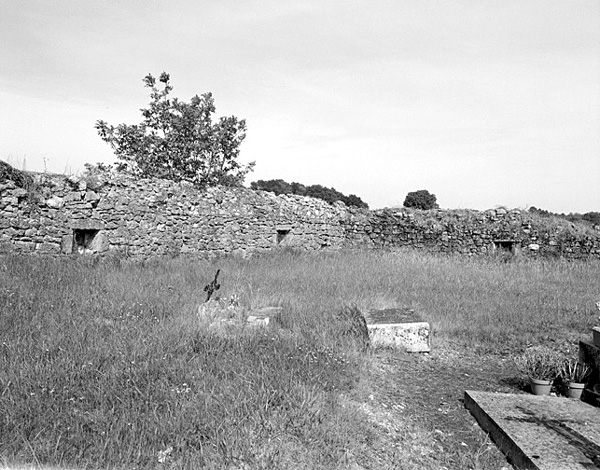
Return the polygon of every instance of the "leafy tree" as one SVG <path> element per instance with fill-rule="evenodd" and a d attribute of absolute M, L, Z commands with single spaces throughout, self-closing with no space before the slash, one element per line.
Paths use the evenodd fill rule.
<path fill-rule="evenodd" d="M 306 188 L 306 196 L 308 196 L 321 199 L 332 204 L 337 201 L 340 201 L 345 196 L 341 193 L 340 193 L 333 188 L 328 188 L 321 185 L 311 185 Z"/>
<path fill-rule="evenodd" d="M 251 183 L 250 185 L 251 189 L 267 191 L 275 193 L 276 195 L 293 193 L 292 192 L 290 184 L 281 179 L 277 179 L 273 180 L 259 180 Z"/>
<path fill-rule="evenodd" d="M 368 209 L 368 204 L 364 202 L 361 198 L 353 194 L 344 197 L 342 200 L 346 205 L 347 206 L 353 206 Z"/>
<path fill-rule="evenodd" d="M 433 209 L 439 207 L 436 201 L 436 196 L 430 193 L 426 190 L 417 190 L 419 191 L 409 192 L 407 195 L 403 204 L 404 207 L 415 208 L 425 210 Z"/>
<path fill-rule="evenodd" d="M 582 218 L 593 225 L 599 225 L 600 227 L 600 212 L 588 212 L 584 214 L 583 214 Z"/>
<path fill-rule="evenodd" d="M 240 185 L 248 172 L 252 171 L 254 162 L 244 166 L 238 162 L 239 148 L 246 135 L 246 122 L 233 116 L 219 118 L 218 122 L 213 123 L 212 116 L 216 110 L 211 92 L 192 97 L 190 104 L 168 96 L 173 88 L 170 84 L 170 75 L 163 71 L 158 80 L 162 85 L 162 89 L 158 89 L 156 79 L 149 73 L 144 79 L 145 87 L 151 88 L 149 107 L 141 110 L 143 118 L 142 123 L 133 125 L 119 124 L 116 128 L 99 119 L 94 125 L 103 141 L 110 144 L 120 162 L 116 168 L 136 175 L 188 181 L 200 186 L 225 185 Z"/>
<path fill-rule="evenodd" d="M 552 215 L 556 215 L 558 214 L 553 214 L 550 212 L 546 210 L 532 206 L 527 210 L 531 213 L 536 214 L 542 217 L 549 217 Z"/>
<path fill-rule="evenodd" d="M 251 188 L 257 190 L 261 190 L 273 192 L 278 195 L 281 194 L 293 194 L 318 198 L 326 201 L 332 204 L 337 201 L 341 201 L 348 206 L 351 206 L 368 209 L 368 204 L 363 201 L 357 196 L 353 194 L 346 196 L 333 188 L 328 188 L 321 185 L 315 185 L 305 186 L 297 182 L 288 183 L 280 179 L 273 180 L 259 180 L 251 183 Z"/>
<path fill-rule="evenodd" d="M 291 188 L 291 193 L 293 194 L 305 196 L 307 192 L 307 188 L 303 185 L 299 183 L 295 182 L 292 182 L 290 186 Z"/>

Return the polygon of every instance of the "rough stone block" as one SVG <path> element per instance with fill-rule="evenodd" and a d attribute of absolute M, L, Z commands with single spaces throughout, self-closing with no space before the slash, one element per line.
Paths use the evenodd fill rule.
<path fill-rule="evenodd" d="M 250 311 L 247 317 L 247 322 L 248 326 L 268 326 L 272 322 L 278 323 L 281 315 L 282 309 L 281 307 L 260 307 L 262 308 L 257 308 Z"/>
<path fill-rule="evenodd" d="M 267 317 L 262 318 L 251 315 L 250 314 L 247 318 L 247 325 L 250 327 L 258 327 L 260 326 L 265 327 L 269 325 L 270 319 L 271 318 Z"/>
<path fill-rule="evenodd" d="M 68 203 L 80 201 L 82 197 L 81 193 L 77 191 L 73 191 L 68 193 L 67 193 L 63 199 L 63 203 Z"/>
<path fill-rule="evenodd" d="M 60 209 L 64 206 L 64 202 L 63 198 L 57 196 L 53 196 L 45 201 L 45 203 L 48 207 L 56 209 Z"/>
<path fill-rule="evenodd" d="M 84 198 L 87 201 L 97 201 L 101 198 L 100 197 L 98 194 L 91 190 L 87 190 L 87 191 Z"/>
<path fill-rule="evenodd" d="M 64 235 L 61 240 L 61 253 L 64 254 L 72 254 L 73 250 L 73 236 L 71 235 Z"/>
<path fill-rule="evenodd" d="M 82 230 L 101 230 L 105 229 L 105 223 L 101 220 L 93 219 L 89 219 L 73 219 L 69 222 L 69 226 L 73 229 Z"/>
<path fill-rule="evenodd" d="M 430 324 L 426 322 L 411 309 L 395 309 L 371 310 L 366 316 L 367 324 L 372 346 L 386 346 L 404 350 L 408 352 L 430 352 Z"/>
<path fill-rule="evenodd" d="M 41 242 L 43 243 L 38 243 L 35 245 L 35 249 L 37 253 L 44 254 L 56 254 L 60 253 L 60 245 L 56 243 Z"/>

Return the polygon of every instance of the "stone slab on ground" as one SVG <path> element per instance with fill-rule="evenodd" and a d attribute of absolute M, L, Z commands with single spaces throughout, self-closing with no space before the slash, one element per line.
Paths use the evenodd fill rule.
<path fill-rule="evenodd" d="M 430 325 L 411 309 L 405 308 L 378 309 L 370 310 L 365 316 L 372 346 L 389 346 L 411 352 L 430 352 Z"/>
<path fill-rule="evenodd" d="M 250 311 L 247 317 L 247 324 L 253 326 L 268 326 L 272 318 L 273 319 L 278 319 L 282 311 L 282 307 L 262 307 Z"/>
<path fill-rule="evenodd" d="M 561 470 L 579 470 L 600 468 L 600 409 L 578 400 L 551 396 L 538 396 L 526 394 L 511 394 L 475 391 L 465 391 L 465 406 L 473 415 L 483 429 L 491 435 L 492 439 L 513 465 L 518 469 Z"/>

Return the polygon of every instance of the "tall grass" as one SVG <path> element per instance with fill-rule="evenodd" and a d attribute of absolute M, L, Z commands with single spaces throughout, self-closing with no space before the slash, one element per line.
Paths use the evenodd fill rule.
<path fill-rule="evenodd" d="M 491 259 L 439 257 L 412 252 L 345 252 L 306 254 L 284 251 L 244 259 L 225 258 L 202 262 L 183 258 L 142 263 L 100 262 L 84 259 L 0 258 L 0 453 L 6 464 L 23 462 L 96 468 L 337 468 L 363 452 L 378 437 L 357 411 L 341 403 L 338 396 L 351 394 L 359 382 L 364 361 L 355 343 L 340 332 L 346 331 L 339 313 L 341 307 L 354 302 L 363 311 L 400 305 L 413 307 L 433 325 L 435 337 L 467 342 L 490 349 L 555 340 L 569 340 L 587 333 L 596 320 L 594 302 L 600 299 L 600 264 L 551 261 L 501 263 Z M 195 312 L 206 296 L 202 290 L 220 268 L 221 296 L 237 295 L 244 307 L 282 306 L 281 327 L 225 337 L 209 331 L 197 320 Z"/>

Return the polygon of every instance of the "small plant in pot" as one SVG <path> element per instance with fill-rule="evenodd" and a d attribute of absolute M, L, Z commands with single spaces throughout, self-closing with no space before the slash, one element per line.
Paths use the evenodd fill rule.
<path fill-rule="evenodd" d="M 570 398 L 580 399 L 588 378 L 591 375 L 592 369 L 589 365 L 582 363 L 575 359 L 566 359 L 563 363 L 561 368 L 560 375 L 565 387 L 565 394 Z"/>
<path fill-rule="evenodd" d="M 539 346 L 529 348 L 521 355 L 514 358 L 514 361 L 517 367 L 524 375 L 528 377 L 532 393 L 536 395 L 549 395 L 554 381 L 559 373 L 561 360 L 558 354 L 551 349 L 543 346 Z"/>

